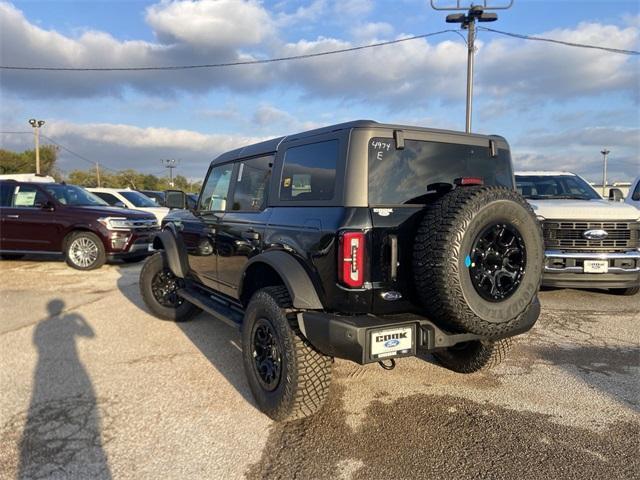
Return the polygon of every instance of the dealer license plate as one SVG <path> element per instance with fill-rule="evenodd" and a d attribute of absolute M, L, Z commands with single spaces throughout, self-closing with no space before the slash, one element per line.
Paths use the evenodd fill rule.
<path fill-rule="evenodd" d="M 608 260 L 585 260 L 583 269 L 585 273 L 608 273 Z"/>
<path fill-rule="evenodd" d="M 413 329 L 411 326 L 401 327 L 370 331 L 371 358 L 384 358 L 409 353 L 412 351 L 413 343 Z"/>

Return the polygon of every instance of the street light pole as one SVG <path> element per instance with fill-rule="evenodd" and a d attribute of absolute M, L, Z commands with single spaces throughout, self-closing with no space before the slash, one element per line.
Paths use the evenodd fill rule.
<path fill-rule="evenodd" d="M 498 18 L 497 13 L 489 13 L 484 10 L 503 10 L 511 8 L 513 4 L 513 0 L 504 0 L 508 2 L 502 5 L 496 5 L 490 4 L 489 0 L 483 0 L 481 5 L 474 5 L 472 1 L 469 7 L 463 7 L 463 2 L 460 0 L 456 0 L 455 5 L 445 6 L 437 6 L 437 0 L 431 0 L 431 5 L 435 10 L 448 11 L 467 11 L 467 13 L 456 13 L 447 15 L 446 20 L 447 23 L 457 23 L 461 24 L 461 28 L 468 30 L 467 39 L 467 48 L 468 52 L 467 65 L 466 111 L 466 116 L 465 129 L 466 133 L 471 133 L 472 121 L 473 85 L 475 54 L 475 42 L 477 31 L 476 22 L 495 22 Z"/>
<path fill-rule="evenodd" d="M 40 175 L 40 166 L 39 143 L 39 129 L 45 124 L 45 120 L 37 120 L 33 118 L 29 120 L 29 124 L 33 127 L 34 131 L 35 152 L 36 160 L 36 175 Z"/>
<path fill-rule="evenodd" d="M 467 133 L 471 133 L 472 119 L 473 85 L 474 68 L 475 48 L 475 40 L 476 32 L 475 19 L 473 16 L 468 26 L 468 39 L 467 43 L 468 47 L 467 78 L 466 109 L 466 122 L 465 130 Z"/>
<path fill-rule="evenodd" d="M 603 156 L 603 175 L 602 192 L 602 196 L 605 197 L 607 180 L 607 166 L 608 156 L 610 152 L 611 151 L 605 148 L 600 152 Z"/>
<path fill-rule="evenodd" d="M 167 168 L 169 169 L 170 180 L 169 184 L 172 188 L 174 187 L 173 176 L 173 169 L 177 167 L 175 159 L 164 159 L 166 160 L 162 160 L 163 165 Z"/>

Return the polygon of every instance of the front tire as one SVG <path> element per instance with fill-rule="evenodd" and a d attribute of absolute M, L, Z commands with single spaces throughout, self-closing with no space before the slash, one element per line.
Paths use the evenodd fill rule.
<path fill-rule="evenodd" d="M 177 290 L 182 287 L 182 280 L 174 276 L 167 264 L 164 252 L 160 251 L 148 258 L 143 267 L 140 274 L 139 287 L 144 302 L 154 316 L 163 320 L 182 322 L 190 319 L 202 310 L 177 295 Z"/>
<path fill-rule="evenodd" d="M 511 339 L 505 339 L 497 341 L 472 341 L 463 343 L 440 351 L 433 354 L 440 364 L 446 368 L 455 372 L 468 374 L 490 369 L 501 363 L 505 358 L 512 345 Z"/>
<path fill-rule="evenodd" d="M 332 371 L 332 358 L 317 351 L 301 334 L 294 319 L 288 319 L 286 309 L 291 307 L 291 301 L 286 286 L 265 287 L 254 294 L 246 310 L 242 330 L 243 358 L 244 367 L 248 382 L 259 409 L 275 421 L 290 421 L 310 416 L 320 410 L 328 394 Z"/>
<path fill-rule="evenodd" d="M 92 232 L 80 231 L 71 234 L 66 243 L 65 256 L 66 263 L 73 268 L 80 270 L 92 270 L 100 268 L 106 261 L 105 248 L 100 238 Z"/>

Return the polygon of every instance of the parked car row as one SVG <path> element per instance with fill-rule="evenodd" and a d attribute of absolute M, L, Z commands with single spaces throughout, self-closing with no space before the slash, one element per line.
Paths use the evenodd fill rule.
<path fill-rule="evenodd" d="M 141 192 L 129 189 L 107 188 L 88 188 L 56 183 L 52 177 L 26 174 L 0 176 L 0 257 L 7 259 L 19 258 L 27 254 L 61 254 L 70 266 L 82 270 L 97 269 L 107 261 L 118 259 L 131 263 L 144 259 L 152 250 L 151 245 L 161 222 L 170 209 L 164 206 L 164 192 L 150 192 L 161 195 L 161 205 Z"/>
<path fill-rule="evenodd" d="M 155 215 L 144 211 L 113 207 L 92 193 L 78 186 L 46 182 L 28 182 L 12 180 L 0 180 L 0 255 L 4 258 L 18 258 L 26 254 L 61 254 L 71 267 L 81 270 L 89 270 L 101 267 L 107 260 L 120 259 L 127 262 L 140 261 L 148 255 L 154 238 L 159 229 L 159 223 Z"/>

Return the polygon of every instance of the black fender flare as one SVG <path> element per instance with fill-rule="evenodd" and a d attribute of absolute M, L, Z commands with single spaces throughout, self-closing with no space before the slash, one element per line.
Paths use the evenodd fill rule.
<path fill-rule="evenodd" d="M 189 271 L 188 259 L 186 253 L 186 249 L 180 238 L 176 237 L 172 231 L 168 230 L 164 230 L 158 233 L 157 233 L 153 241 L 153 248 L 157 250 L 164 250 L 169 268 L 174 275 L 179 278 L 186 278 L 187 274 Z"/>
<path fill-rule="evenodd" d="M 246 273 L 253 264 L 259 263 L 263 263 L 274 269 L 282 279 L 290 294 L 293 307 L 302 309 L 321 310 L 323 306 L 319 298 L 316 290 L 308 274 L 299 262 L 291 255 L 283 251 L 277 250 L 272 250 L 260 254 L 250 259 L 245 266 L 238 289 L 238 298 L 241 298 Z"/>

